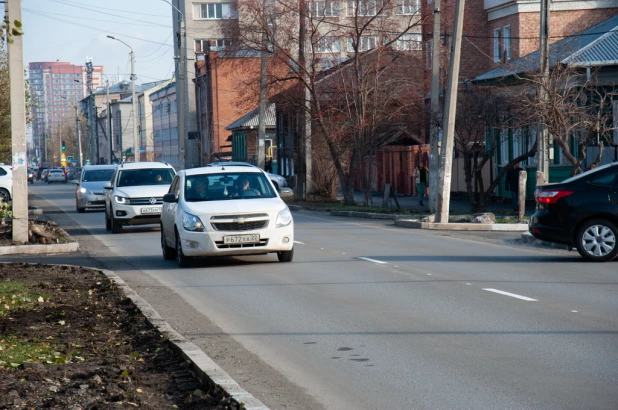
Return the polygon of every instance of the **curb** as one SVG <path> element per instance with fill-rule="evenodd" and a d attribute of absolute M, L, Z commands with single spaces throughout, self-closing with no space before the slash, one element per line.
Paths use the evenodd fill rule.
<path fill-rule="evenodd" d="M 171 327 L 152 307 L 149 303 L 142 298 L 111 270 L 99 270 L 109 279 L 114 281 L 122 291 L 126 297 L 132 301 L 144 316 L 148 322 L 167 338 L 172 348 L 183 357 L 192 363 L 193 367 L 202 383 L 211 387 L 218 385 L 238 403 L 243 405 L 245 410 L 270 410 L 263 403 L 246 391 L 197 346 L 189 341 Z"/>
<path fill-rule="evenodd" d="M 401 219 L 394 221 L 395 226 L 405 227 L 415 229 L 440 230 L 463 231 L 492 231 L 515 232 L 524 232 L 528 231 L 528 224 L 493 224 L 471 223 L 436 223 L 422 222 L 418 220 L 409 220 Z"/>
<path fill-rule="evenodd" d="M 63 253 L 68 253 L 77 251 L 79 247 L 79 242 L 70 242 L 68 243 L 56 244 L 42 245 L 44 244 L 24 245 L 18 245 L 0 246 L 0 255 L 23 254 L 40 254 Z"/>

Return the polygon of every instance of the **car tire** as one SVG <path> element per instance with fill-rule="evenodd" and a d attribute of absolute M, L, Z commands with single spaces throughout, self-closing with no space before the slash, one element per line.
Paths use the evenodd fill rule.
<path fill-rule="evenodd" d="M 8 190 L 1 188 L 0 191 L 0 198 L 2 202 L 9 202 L 11 198 L 10 197 Z"/>
<path fill-rule="evenodd" d="M 107 211 L 105 211 L 105 226 L 107 231 L 111 231 L 112 228 L 111 221 L 108 215 Z"/>
<path fill-rule="evenodd" d="M 176 252 L 174 248 L 168 246 L 167 244 L 162 225 L 161 228 L 161 244 L 163 259 L 166 260 L 174 260 L 176 256 Z"/>
<path fill-rule="evenodd" d="M 111 230 L 113 234 L 117 234 L 122 232 L 122 223 L 118 220 L 112 216 L 111 217 Z"/>
<path fill-rule="evenodd" d="M 580 225 L 576 231 L 575 238 L 575 244 L 578 251 L 585 260 L 593 262 L 604 262 L 612 260 L 618 255 L 618 243 L 616 243 L 618 236 L 618 229 L 616 225 L 610 221 L 603 219 L 591 219 Z"/>
<path fill-rule="evenodd" d="M 181 241 L 179 237 L 177 230 L 175 233 L 176 249 L 176 254 L 175 256 L 177 263 L 180 268 L 184 268 L 190 265 L 190 257 L 185 256 L 182 250 Z"/>
<path fill-rule="evenodd" d="M 294 250 L 293 248 L 289 251 L 281 251 L 277 252 L 277 255 L 279 262 L 292 262 L 294 254 Z"/>

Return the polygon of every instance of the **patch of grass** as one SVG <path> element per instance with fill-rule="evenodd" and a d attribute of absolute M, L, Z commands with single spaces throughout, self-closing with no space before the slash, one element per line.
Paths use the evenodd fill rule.
<path fill-rule="evenodd" d="M 28 306 L 33 306 L 41 302 L 40 298 L 45 299 L 42 295 L 33 295 L 28 286 L 19 282 L 12 282 L 8 281 L 6 282 L 0 282 L 0 317 L 4 317 L 12 311 L 22 308 L 28 308 Z"/>
<path fill-rule="evenodd" d="M 63 363 L 67 363 L 70 359 L 68 355 L 58 352 L 56 346 L 51 342 L 36 340 L 24 340 L 15 336 L 5 336 L 0 339 L 0 367 L 12 368 L 16 368 L 25 363 L 32 363 L 37 362 L 46 364 Z"/>

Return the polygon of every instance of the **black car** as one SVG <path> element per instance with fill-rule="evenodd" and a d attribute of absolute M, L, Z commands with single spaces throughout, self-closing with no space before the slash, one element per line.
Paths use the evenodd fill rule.
<path fill-rule="evenodd" d="M 618 255 L 618 196 L 618 161 L 586 172 L 558 183 L 539 185 L 535 191 L 536 209 L 530 220 L 529 231 L 535 237 L 542 240 L 568 245 L 570 249 L 576 247 L 581 256 L 588 261 L 610 261 Z"/>

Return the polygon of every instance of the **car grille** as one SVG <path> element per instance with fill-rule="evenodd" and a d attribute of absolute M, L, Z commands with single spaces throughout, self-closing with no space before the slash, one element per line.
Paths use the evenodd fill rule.
<path fill-rule="evenodd" d="M 245 248 L 257 248 L 267 246 L 268 243 L 268 239 L 262 239 L 261 238 L 260 243 L 244 244 L 224 244 L 223 241 L 215 241 L 215 245 L 216 245 L 218 249 L 231 249 L 238 248 L 236 249 Z"/>
<path fill-rule="evenodd" d="M 224 215 L 211 217 L 210 221 L 213 229 L 219 231 L 246 231 L 262 229 L 268 226 L 269 220 L 268 214 L 246 214 L 244 215 Z"/>
<path fill-rule="evenodd" d="M 152 197 L 149 197 L 145 198 L 130 198 L 130 204 L 133 205 L 147 205 L 145 206 L 152 205 L 162 205 L 163 201 L 162 202 L 162 197 L 153 197 L 157 200 L 156 201 L 155 203 L 151 203 L 150 201 Z"/>

